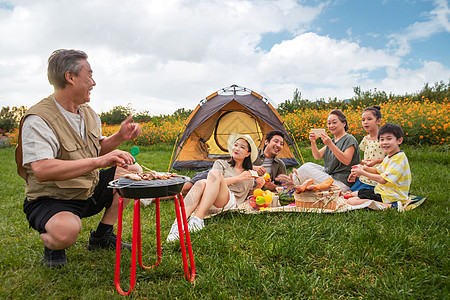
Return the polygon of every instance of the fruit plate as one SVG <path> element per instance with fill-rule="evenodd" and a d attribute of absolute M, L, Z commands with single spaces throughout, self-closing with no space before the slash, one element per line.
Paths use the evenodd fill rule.
<path fill-rule="evenodd" d="M 255 197 L 251 196 L 247 198 L 249 204 L 253 209 L 258 210 L 262 208 L 273 207 L 277 207 L 281 206 L 279 200 L 278 195 L 274 194 L 276 195 L 272 196 L 272 202 L 267 205 L 258 205 L 255 200 Z"/>

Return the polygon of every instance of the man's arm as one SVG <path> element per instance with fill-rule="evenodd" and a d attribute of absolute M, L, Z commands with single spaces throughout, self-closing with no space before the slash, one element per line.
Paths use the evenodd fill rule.
<path fill-rule="evenodd" d="M 275 165 L 279 165 L 278 166 L 276 170 L 276 173 L 272 173 L 273 177 L 273 181 L 266 182 L 264 185 L 264 187 L 268 188 L 270 190 L 275 192 L 276 191 L 276 187 L 278 187 L 280 183 L 275 181 L 275 177 L 276 178 L 281 174 L 287 174 L 287 170 L 285 165 L 283 161 L 280 159 L 276 158 L 274 159 L 277 159 L 277 163 Z M 273 163 L 272 166 L 272 172 L 275 168 Z"/>
<path fill-rule="evenodd" d="M 276 185 L 273 181 L 269 181 L 264 183 L 264 187 L 265 187 L 272 191 L 276 191 L 276 187 L 279 185 Z"/>
<path fill-rule="evenodd" d="M 140 128 L 139 124 L 132 122 L 132 116 L 129 116 L 126 120 L 122 122 L 119 131 L 109 137 L 100 140 L 101 150 L 100 156 L 112 151 L 118 147 L 122 142 L 136 138 L 141 132 L 141 128 Z"/>
<path fill-rule="evenodd" d="M 96 158 L 90 158 L 75 160 L 45 159 L 35 161 L 30 164 L 34 174 L 39 182 L 48 181 L 59 181 L 66 180 L 78 177 L 91 171 L 98 168 L 104 168 L 118 165 L 133 164 L 134 158 L 127 152 L 119 150 L 115 150 L 107 154 Z"/>

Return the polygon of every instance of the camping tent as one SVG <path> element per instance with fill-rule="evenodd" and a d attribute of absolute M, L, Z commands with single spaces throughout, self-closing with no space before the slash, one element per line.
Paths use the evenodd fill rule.
<path fill-rule="evenodd" d="M 230 157 L 227 148 L 227 140 L 229 135 L 235 132 L 250 135 L 259 148 L 263 148 L 265 136 L 269 131 L 278 130 L 284 133 L 287 144 L 277 156 L 283 160 L 287 167 L 299 165 L 288 144 L 293 145 L 293 141 L 283 126 L 283 120 L 267 99 L 249 89 L 233 85 L 216 92 L 202 100 L 200 102 L 185 122 L 185 129 L 182 135 L 175 144 L 176 150 L 172 160 L 170 169 L 209 169 L 217 158 L 225 159 Z"/>

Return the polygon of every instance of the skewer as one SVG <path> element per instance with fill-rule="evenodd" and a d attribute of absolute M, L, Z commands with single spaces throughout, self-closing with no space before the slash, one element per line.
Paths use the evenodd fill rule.
<path fill-rule="evenodd" d="M 149 171 L 154 171 L 149 168 L 141 164 L 141 167 Z"/>

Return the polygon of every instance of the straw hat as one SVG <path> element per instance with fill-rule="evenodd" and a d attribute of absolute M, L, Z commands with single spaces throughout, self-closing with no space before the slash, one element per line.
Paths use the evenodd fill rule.
<path fill-rule="evenodd" d="M 227 144 L 228 150 L 231 156 L 232 150 L 232 148 L 237 139 L 243 139 L 247 141 L 249 143 L 251 152 L 250 158 L 251 158 L 252 163 L 257 159 L 258 155 L 258 149 L 252 138 L 247 134 L 245 134 L 233 133 L 229 136 Z"/>

